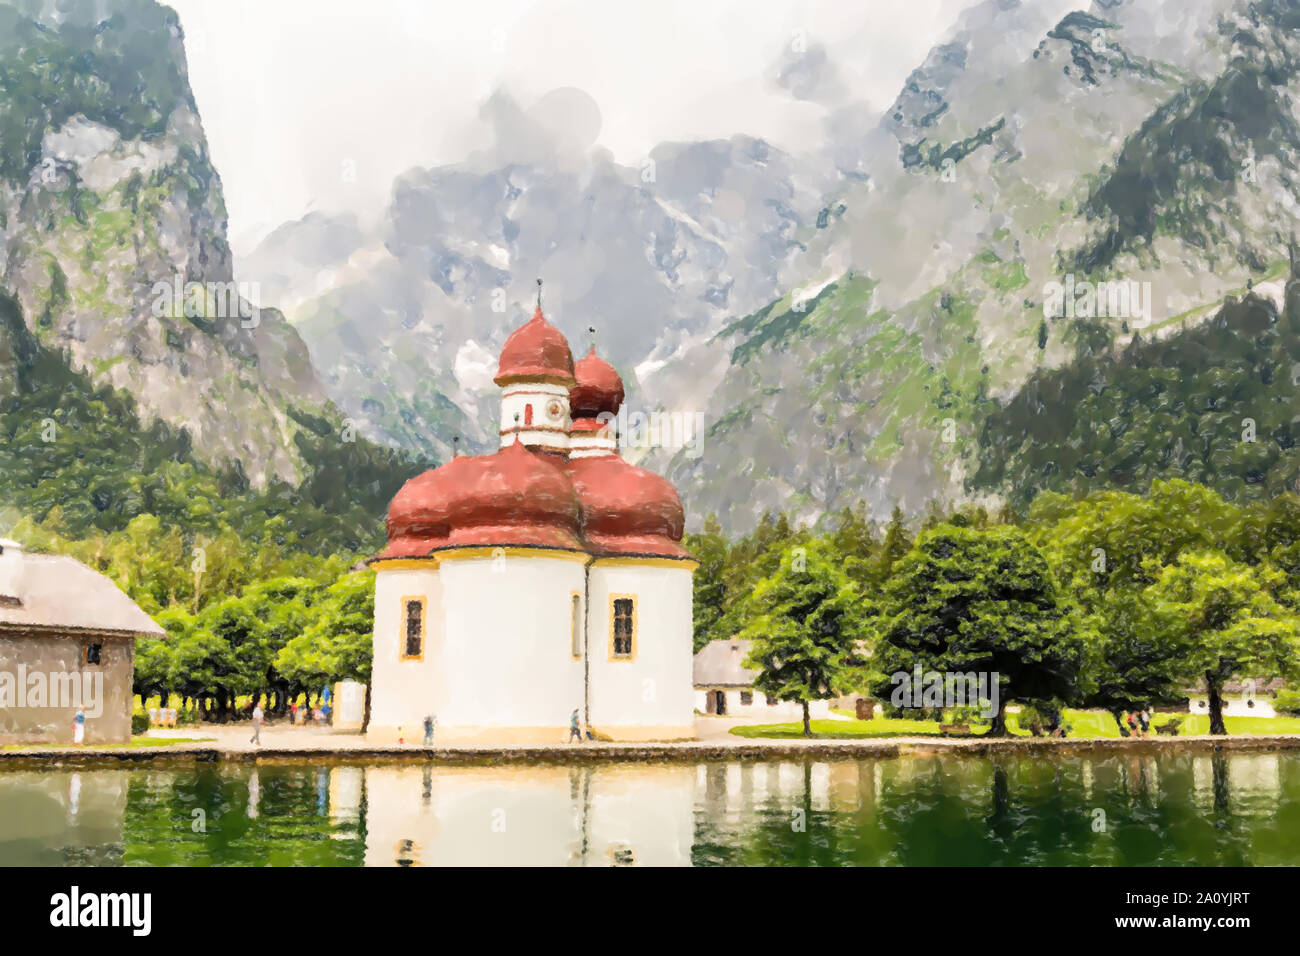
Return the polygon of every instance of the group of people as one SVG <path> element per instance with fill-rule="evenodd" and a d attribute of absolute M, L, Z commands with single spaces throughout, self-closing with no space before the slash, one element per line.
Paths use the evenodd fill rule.
<path fill-rule="evenodd" d="M 288 709 L 291 724 L 303 724 L 323 722 L 328 724 L 330 717 L 330 707 L 328 703 L 324 703 L 321 707 L 317 708 L 306 706 L 299 708 L 296 702 L 291 702 Z M 250 715 L 252 723 L 253 733 L 249 742 L 260 746 L 260 733 L 265 720 L 265 714 L 260 705 L 260 701 L 255 701 Z"/>
<path fill-rule="evenodd" d="M 1151 716 L 1147 708 L 1137 711 L 1129 711 L 1124 718 L 1124 722 L 1127 726 L 1131 736 L 1144 737 L 1150 735 Z"/>
<path fill-rule="evenodd" d="M 322 722 L 329 722 L 330 716 L 330 706 L 327 702 L 317 709 L 307 705 L 299 708 L 295 701 L 289 705 L 288 711 L 291 724 L 303 723 L 304 724 Z"/>

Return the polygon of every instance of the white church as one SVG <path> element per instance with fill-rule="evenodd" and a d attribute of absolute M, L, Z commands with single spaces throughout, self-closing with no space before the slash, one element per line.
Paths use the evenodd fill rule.
<path fill-rule="evenodd" d="M 435 742 L 554 743 L 567 739 L 573 710 L 599 739 L 661 740 L 693 738 L 692 635 L 692 575 L 697 565 L 681 544 L 685 518 L 679 495 L 666 479 L 623 461 L 607 421 L 623 404 L 624 386 L 615 370 L 592 351 L 575 364 L 566 338 L 542 316 L 541 308 L 505 341 L 494 382 L 502 389 L 499 451 L 483 456 L 459 456 L 408 481 L 391 501 L 387 518 L 388 546 L 370 562 L 376 574 L 370 738 L 420 742 L 425 716 L 436 718 Z"/>

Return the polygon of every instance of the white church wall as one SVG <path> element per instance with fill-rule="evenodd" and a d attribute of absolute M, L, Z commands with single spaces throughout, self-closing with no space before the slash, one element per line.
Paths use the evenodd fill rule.
<path fill-rule="evenodd" d="M 603 559 L 593 563 L 590 572 L 590 611 L 588 621 L 588 642 L 590 661 L 590 723 L 596 732 L 617 739 L 665 739 L 694 736 L 692 672 L 693 668 L 691 564 L 667 566 L 659 560 Z M 623 596 L 634 597 L 636 621 L 633 655 L 629 660 L 612 656 L 612 599 Z"/>
<path fill-rule="evenodd" d="M 509 548 L 486 549 L 471 556 L 445 557 L 440 566 L 447 596 L 445 642 L 440 646 L 436 665 L 442 673 L 456 676 L 441 688 L 436 702 L 439 731 L 447 739 L 467 738 L 490 732 L 497 741 L 509 739 L 546 743 L 561 742 L 568 729 L 570 713 L 583 702 L 583 664 L 572 655 L 571 595 L 583 593 L 585 555 Z"/>
<path fill-rule="evenodd" d="M 396 739 L 400 736 L 409 742 L 418 742 L 422 737 L 422 723 L 425 716 L 433 712 L 445 672 L 439 670 L 437 649 L 442 645 L 443 609 L 442 584 L 438 568 L 431 560 L 426 567 L 378 568 L 376 576 L 370 736 Z M 405 637 L 404 598 L 425 598 L 425 624 L 423 660 L 403 659 Z"/>

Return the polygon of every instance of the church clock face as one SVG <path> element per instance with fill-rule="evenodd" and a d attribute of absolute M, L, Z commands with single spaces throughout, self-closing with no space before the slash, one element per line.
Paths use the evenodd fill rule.
<path fill-rule="evenodd" d="M 562 413 L 562 404 L 557 400 L 551 400 L 547 406 L 547 411 L 548 417 L 552 420 L 560 420 Z"/>

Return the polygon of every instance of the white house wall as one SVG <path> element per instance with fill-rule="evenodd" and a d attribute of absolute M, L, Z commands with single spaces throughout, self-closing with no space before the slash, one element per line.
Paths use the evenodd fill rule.
<path fill-rule="evenodd" d="M 708 705 L 709 696 L 719 691 L 725 693 L 726 707 L 725 717 L 766 718 L 767 722 L 778 723 L 802 720 L 802 707 L 798 702 L 779 701 L 769 706 L 767 696 L 759 691 L 752 691 L 752 704 L 741 704 L 742 688 L 730 687 L 696 687 L 694 691 L 695 709 L 699 714 L 711 716 Z M 830 716 L 830 701 L 810 701 L 809 709 L 810 719 L 824 719 Z"/>
<path fill-rule="evenodd" d="M 1253 707 L 1245 694 L 1233 694 L 1223 693 L 1222 698 L 1222 711 L 1225 716 L 1258 717 L 1272 718 L 1278 716 L 1270 696 L 1257 694 L 1253 696 Z M 1194 714 L 1209 715 L 1208 697 L 1201 695 L 1189 697 L 1189 713 Z"/>

